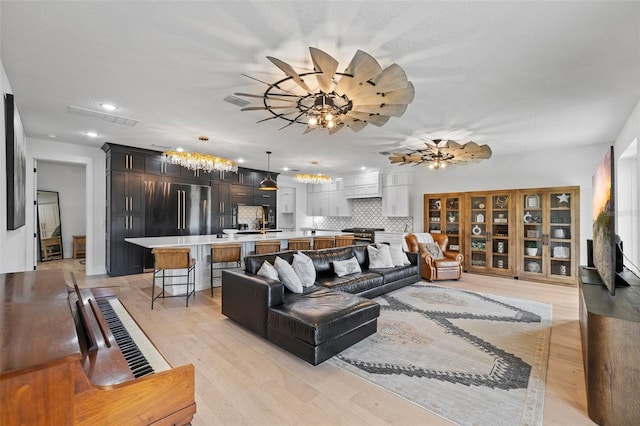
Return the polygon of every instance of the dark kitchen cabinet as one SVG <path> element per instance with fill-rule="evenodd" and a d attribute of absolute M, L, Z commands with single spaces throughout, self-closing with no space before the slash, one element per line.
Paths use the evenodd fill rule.
<path fill-rule="evenodd" d="M 136 150 L 130 150 L 119 148 L 111 150 L 107 157 L 107 170 L 120 170 L 136 172 L 145 172 L 145 156 L 143 152 Z"/>
<path fill-rule="evenodd" d="M 172 176 L 181 176 L 181 170 L 183 167 L 172 163 L 168 161 L 166 156 L 161 154 L 150 154 L 145 157 L 145 170 L 147 174 L 159 175 Z"/>

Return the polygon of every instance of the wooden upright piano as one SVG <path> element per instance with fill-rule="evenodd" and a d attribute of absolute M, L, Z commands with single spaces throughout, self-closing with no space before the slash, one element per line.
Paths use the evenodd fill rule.
<path fill-rule="evenodd" d="M 66 285 L 62 270 L 45 270 L 23 273 L 0 274 L 0 294 L 2 305 L 0 313 L 0 425 L 96 425 L 100 424 L 123 425 L 181 425 L 190 423 L 196 410 L 194 372 L 193 364 L 172 368 L 148 339 L 116 298 L 106 296 L 99 291 L 72 289 Z"/>

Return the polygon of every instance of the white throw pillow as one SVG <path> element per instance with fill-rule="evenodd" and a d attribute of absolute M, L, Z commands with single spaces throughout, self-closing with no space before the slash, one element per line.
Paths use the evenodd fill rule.
<path fill-rule="evenodd" d="M 298 277 L 290 264 L 279 256 L 277 256 L 274 263 L 280 280 L 291 292 L 296 293 L 302 293 L 303 287 L 299 277 Z"/>
<path fill-rule="evenodd" d="M 292 265 L 295 272 L 300 279 L 302 283 L 303 287 L 308 287 L 314 285 L 316 277 L 316 273 L 312 259 L 306 255 L 300 252 L 294 253 L 294 259 Z"/>
<path fill-rule="evenodd" d="M 265 260 L 258 271 L 257 270 L 257 275 L 270 279 L 274 280 L 278 280 L 278 272 L 276 268 L 271 264 L 267 261 Z"/>
<path fill-rule="evenodd" d="M 382 245 L 378 248 L 372 245 L 368 245 L 367 249 L 369 257 L 369 268 L 372 269 L 386 268 L 390 268 L 394 267 L 389 247 L 388 245 Z"/>
<path fill-rule="evenodd" d="M 340 261 L 333 261 L 334 270 L 337 276 L 340 277 L 351 274 L 356 273 L 362 272 L 359 264 L 356 258 L 352 256 L 352 258 L 346 260 Z"/>
<path fill-rule="evenodd" d="M 403 266 L 408 265 L 411 263 L 408 258 L 405 252 L 404 252 L 401 244 L 391 244 L 389 247 L 393 265 L 396 266 Z"/>

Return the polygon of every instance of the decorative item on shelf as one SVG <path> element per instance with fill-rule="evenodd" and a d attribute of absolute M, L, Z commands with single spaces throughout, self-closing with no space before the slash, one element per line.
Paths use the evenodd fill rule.
<path fill-rule="evenodd" d="M 496 236 L 503 237 L 507 237 L 508 235 L 508 227 L 506 226 L 496 226 L 495 229 L 494 235 Z"/>
<path fill-rule="evenodd" d="M 564 194 L 557 195 L 558 203 L 569 203 L 570 194 L 562 193 Z"/>
<path fill-rule="evenodd" d="M 481 235 L 482 233 L 482 229 L 477 225 L 475 225 L 472 229 L 472 234 L 475 235 Z"/>
<path fill-rule="evenodd" d="M 501 242 L 497 242 L 497 248 L 496 246 L 497 253 L 502 254 L 504 253 L 505 247 L 504 242 L 500 241 Z"/>
<path fill-rule="evenodd" d="M 203 170 L 206 172 L 210 172 L 214 170 L 236 172 L 238 171 L 238 166 L 236 162 L 223 158 L 207 154 L 203 154 L 194 152 L 174 151 L 166 151 L 163 153 L 170 163 L 182 166 L 190 170 Z"/>
<path fill-rule="evenodd" d="M 540 198 L 539 196 L 534 194 L 530 194 L 525 197 L 525 207 L 535 209 L 540 207 Z"/>
<path fill-rule="evenodd" d="M 553 248 L 553 256 L 554 258 L 563 259 L 568 259 L 570 256 L 570 251 L 569 247 L 561 246 L 557 246 Z"/>
<path fill-rule="evenodd" d="M 503 213 L 499 213 L 497 217 L 494 218 L 494 223 L 508 223 L 508 220 Z"/>
<path fill-rule="evenodd" d="M 303 174 L 299 173 L 294 175 L 294 181 L 301 183 L 314 184 L 318 184 L 329 183 L 333 181 L 332 177 L 325 175 L 317 173 L 309 174 Z M 312 161 L 311 164 L 317 168 L 318 161 Z"/>
<path fill-rule="evenodd" d="M 458 201 L 456 200 L 448 200 L 447 203 L 447 208 L 450 209 L 457 210 L 458 208 Z"/>
<path fill-rule="evenodd" d="M 485 204 L 483 203 L 479 203 L 477 207 L 477 208 L 482 209 L 486 208 L 485 207 Z"/>
<path fill-rule="evenodd" d="M 502 209 L 507 208 L 508 204 L 508 196 L 496 196 L 495 199 L 495 203 L 497 207 Z"/>
<path fill-rule="evenodd" d="M 536 241 L 529 241 L 525 242 L 525 251 L 527 256 L 537 256 L 538 250 L 538 246 Z"/>
<path fill-rule="evenodd" d="M 561 265 L 559 271 L 560 269 L 560 275 L 565 276 L 567 275 L 567 266 L 565 265 Z"/>
<path fill-rule="evenodd" d="M 436 216 L 432 216 L 431 218 L 430 216 L 430 220 L 433 222 L 440 222 L 440 217 Z"/>
<path fill-rule="evenodd" d="M 441 206 L 441 204 L 440 200 L 437 200 L 433 202 L 433 206 L 432 209 L 436 210 L 440 210 Z"/>
<path fill-rule="evenodd" d="M 484 214 L 480 213 L 476 215 L 476 220 L 474 221 L 479 222 L 484 222 L 485 220 Z"/>
<path fill-rule="evenodd" d="M 270 171 L 270 156 L 272 152 L 271 151 L 267 151 L 268 159 L 268 164 L 267 175 L 265 179 L 261 181 L 258 188 L 259 190 L 274 191 L 278 190 L 278 187 L 276 181 L 275 181 L 271 178 Z"/>
<path fill-rule="evenodd" d="M 464 144 L 460 144 L 452 140 L 431 139 L 425 142 L 426 148 L 410 150 L 405 153 L 392 153 L 389 159 L 392 164 L 400 163 L 400 165 L 411 164 L 426 164 L 429 168 L 437 170 L 451 165 L 464 164 L 491 158 L 492 152 L 488 145 L 479 145 L 472 141 Z"/>
<path fill-rule="evenodd" d="M 527 211 L 523 217 L 524 222 L 527 223 L 531 223 L 533 218 L 533 217 L 530 212 Z"/>
<path fill-rule="evenodd" d="M 266 110 L 273 115 L 258 122 L 274 119 L 281 119 L 288 122 L 282 129 L 295 123 L 306 125 L 305 134 L 317 128 L 326 129 L 332 134 L 346 126 L 356 133 L 370 123 L 379 127 L 385 124 L 392 116 L 399 117 L 404 113 L 414 97 L 414 87 L 400 66 L 393 64 L 383 69 L 372 56 L 365 52 L 358 50 L 343 73 L 337 72 L 338 61 L 328 54 L 316 48 L 309 48 L 314 68 L 312 72 L 297 73 L 292 66 L 277 58 L 266 56 L 272 63 L 285 73 L 286 77 L 272 83 L 262 81 L 244 74 L 242 75 L 269 86 L 262 95 L 243 93 L 234 93 L 239 96 L 262 99 L 263 106 L 244 107 L 242 111 Z"/>
<path fill-rule="evenodd" d="M 567 238 L 567 234 L 565 229 L 563 228 L 555 228 L 553 232 L 553 237 L 557 239 L 563 239 Z"/>
<path fill-rule="evenodd" d="M 448 215 L 448 221 L 450 222 L 454 222 L 456 221 L 456 217 L 454 213 L 450 212 Z"/>
<path fill-rule="evenodd" d="M 454 244 L 450 244 L 448 248 L 449 248 L 450 251 L 458 251 L 459 249 L 459 245 Z"/>
<path fill-rule="evenodd" d="M 539 273 L 541 270 L 540 264 L 538 262 L 532 261 L 527 263 L 527 270 L 530 272 Z"/>
<path fill-rule="evenodd" d="M 537 230 L 527 230 L 526 233 L 526 237 L 531 238 L 538 238 L 539 236 L 539 231 Z"/>
<path fill-rule="evenodd" d="M 496 263 L 496 267 L 499 268 L 504 268 L 504 260 L 502 259 L 498 259 Z"/>

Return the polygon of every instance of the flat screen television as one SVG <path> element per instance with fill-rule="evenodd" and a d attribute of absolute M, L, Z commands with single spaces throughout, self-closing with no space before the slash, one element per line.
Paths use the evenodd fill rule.
<path fill-rule="evenodd" d="M 592 185 L 593 195 L 593 263 L 601 279 L 611 295 L 615 294 L 617 264 L 616 259 L 618 255 L 617 250 L 617 240 L 615 232 L 615 178 L 613 145 L 606 152 L 593 177 Z"/>

